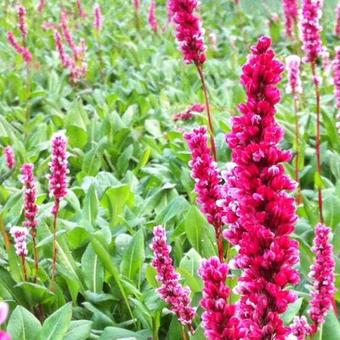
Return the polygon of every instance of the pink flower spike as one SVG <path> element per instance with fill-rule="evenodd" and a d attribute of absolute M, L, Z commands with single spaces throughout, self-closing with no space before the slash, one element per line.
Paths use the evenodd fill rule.
<path fill-rule="evenodd" d="M 9 145 L 3 149 L 3 154 L 5 158 L 7 167 L 11 170 L 12 169 L 15 167 L 16 163 L 15 156 L 13 148 Z"/>
<path fill-rule="evenodd" d="M 53 215 L 58 213 L 60 201 L 67 195 L 67 187 L 68 183 L 67 176 L 69 172 L 68 168 L 68 164 L 67 157 L 68 159 L 67 146 L 68 142 L 66 137 L 63 133 L 58 133 L 53 136 L 51 144 L 52 152 L 52 159 L 50 165 L 50 173 L 51 173 L 49 177 L 50 185 L 49 184 L 50 195 L 54 197 L 54 205 L 52 211 Z"/>
<path fill-rule="evenodd" d="M 152 30 L 156 33 L 158 32 L 158 26 L 156 14 L 156 2 L 155 0 L 151 0 L 149 12 L 149 16 L 148 18 L 149 24 Z"/>
<path fill-rule="evenodd" d="M 54 31 L 54 36 L 56 48 L 58 52 L 60 60 L 62 64 L 65 68 L 68 68 L 71 64 L 72 63 L 69 57 L 65 51 L 61 36 L 58 31 Z"/>
<path fill-rule="evenodd" d="M 97 32 L 101 31 L 103 23 L 103 21 L 102 14 L 100 6 L 98 3 L 96 3 L 93 8 L 94 14 L 94 20 L 93 25 Z"/>
<path fill-rule="evenodd" d="M 28 33 L 28 29 L 26 21 L 26 10 L 24 6 L 20 5 L 17 6 L 18 22 L 18 27 L 21 32 L 24 41 L 25 41 L 27 37 Z"/>
<path fill-rule="evenodd" d="M 335 57 L 333 63 L 333 76 L 335 91 L 336 106 L 339 111 L 340 109 L 340 46 L 339 46 L 337 47 L 336 48 L 336 52 Z"/>
<path fill-rule="evenodd" d="M 301 60 L 299 56 L 295 55 L 291 55 L 286 58 L 286 64 L 288 72 L 288 78 L 287 93 L 291 93 L 295 96 L 297 96 L 302 93 L 302 88 L 300 76 L 300 68 Z"/>
<path fill-rule="evenodd" d="M 311 326 L 309 325 L 307 320 L 305 316 L 299 317 L 295 316 L 292 324 L 290 327 L 290 335 L 294 337 L 293 339 L 296 340 L 305 340 L 307 335 L 310 334 L 311 330 Z M 288 339 L 292 339 L 289 336 Z"/>
<path fill-rule="evenodd" d="M 25 219 L 24 226 L 35 229 L 37 226 L 38 222 L 36 218 L 38 211 L 38 207 L 36 203 L 36 199 L 37 195 L 35 182 L 33 174 L 34 165 L 29 163 L 24 163 L 21 169 L 22 175 L 22 182 L 24 186 L 24 205 Z"/>
<path fill-rule="evenodd" d="M 13 48 L 17 51 L 17 53 L 21 55 L 26 63 L 27 64 L 29 64 L 32 60 L 32 56 L 29 50 L 19 44 L 14 35 L 12 32 L 8 32 L 7 35 L 7 37 L 8 41 Z"/>
<path fill-rule="evenodd" d="M 37 9 L 39 13 L 40 11 L 40 13 L 43 12 L 46 4 L 46 0 L 40 0 L 39 3 L 39 4 Z"/>
<path fill-rule="evenodd" d="M 86 16 L 86 14 L 81 3 L 81 0 L 77 0 L 77 6 L 79 14 L 79 15 L 81 18 L 85 18 Z"/>
<path fill-rule="evenodd" d="M 333 254 L 333 247 L 329 239 L 332 235 L 332 232 L 330 228 L 322 224 L 317 224 L 315 231 L 315 235 L 312 250 L 316 257 L 315 262 L 311 267 L 310 273 L 309 275 L 313 282 L 312 299 L 310 303 L 309 315 L 313 322 L 311 334 L 317 332 L 319 326 L 323 324 L 325 320 L 325 317 L 332 306 L 334 299 L 334 295 L 336 291 L 335 286 L 335 262 Z"/>
<path fill-rule="evenodd" d="M 61 22 L 60 22 L 63 34 L 67 43 L 70 47 L 72 50 L 75 55 L 76 53 L 76 49 L 77 49 L 72 37 L 70 30 L 69 30 L 67 13 L 65 9 L 62 9 L 61 14 Z"/>
<path fill-rule="evenodd" d="M 203 296 L 200 304 L 204 311 L 202 315 L 202 324 L 206 338 L 209 340 L 222 340 L 226 339 L 233 340 L 237 340 L 242 338 L 238 330 L 238 325 L 239 321 L 236 315 L 236 306 L 228 304 L 228 300 L 231 290 L 226 284 L 226 281 L 229 269 L 227 263 L 221 263 L 217 257 L 213 257 L 207 260 L 203 260 L 199 272 L 204 284 L 203 292 Z"/>
<path fill-rule="evenodd" d="M 167 243 L 166 234 L 165 229 L 161 226 L 154 227 L 153 235 L 154 235 L 151 247 L 154 253 L 154 257 L 152 263 L 153 267 L 157 270 L 157 280 L 161 283 L 161 287 L 157 290 L 161 298 L 168 304 L 171 311 L 176 314 L 181 323 L 188 326 L 191 332 L 193 331 L 192 325 L 196 310 L 191 306 L 190 291 L 189 287 L 183 287 L 180 282 L 180 275 L 175 270 L 170 254 L 171 248 Z"/>
<path fill-rule="evenodd" d="M 323 0 L 302 0 L 302 8 L 301 29 L 302 35 L 303 49 L 305 54 L 304 61 L 307 62 L 315 62 L 319 56 L 322 49 L 322 45 L 320 33 L 322 29 L 320 24 L 320 20 L 322 16 L 322 12 Z"/>
<path fill-rule="evenodd" d="M 29 233 L 28 229 L 25 227 L 17 227 L 15 226 L 10 229 L 10 233 L 14 240 L 15 244 L 16 254 L 19 256 L 25 257 L 28 255 L 27 244 L 26 240 Z"/>
<path fill-rule="evenodd" d="M 298 18 L 298 1 L 296 0 L 281 0 L 285 17 L 285 25 L 286 33 L 287 37 L 293 37 L 294 35 L 294 26 L 297 22 Z"/>
<path fill-rule="evenodd" d="M 179 46 L 179 47 L 183 54 L 184 62 L 188 64 L 193 63 L 198 65 L 204 63 L 206 59 L 206 47 L 204 42 L 201 18 L 195 14 L 199 4 L 198 0 L 169 0 L 168 6 L 168 10 L 171 14 L 172 22 L 174 22 L 176 29 L 176 36 Z"/>
<path fill-rule="evenodd" d="M 275 120 L 276 106 L 280 100 L 280 93 L 278 87 L 285 66 L 275 58 L 275 54 L 271 47 L 272 42 L 269 37 L 263 36 L 252 49 L 247 62 L 243 67 L 241 82 L 247 94 L 247 101 L 239 106 L 241 115 L 233 118 L 231 133 L 227 135 L 227 141 L 232 151 L 232 160 L 235 166 L 227 175 L 226 195 L 231 199 L 225 201 L 226 221 L 232 226 L 225 233 L 226 239 L 239 250 L 234 260 L 234 264 L 242 273 L 236 288 L 237 292 L 241 297 L 238 306 L 241 330 L 248 333 L 242 334 L 244 339 L 285 339 L 289 332 L 279 315 L 287 310 L 288 305 L 296 300 L 296 294 L 286 287 L 290 285 L 296 285 L 299 281 L 299 275 L 294 266 L 299 262 L 298 242 L 291 238 L 297 218 L 295 208 L 295 200 L 287 193 L 294 190 L 297 184 L 285 174 L 284 166 L 280 163 L 290 161 L 291 153 L 279 149 L 279 144 L 283 138 L 283 130 Z"/>
<path fill-rule="evenodd" d="M 336 36 L 340 36 L 340 1 L 339 1 L 336 8 L 336 17 L 334 31 L 334 35 Z"/>
<path fill-rule="evenodd" d="M 138 12 L 139 14 L 140 10 L 141 4 L 140 0 L 133 0 L 134 7 L 137 13 Z"/>

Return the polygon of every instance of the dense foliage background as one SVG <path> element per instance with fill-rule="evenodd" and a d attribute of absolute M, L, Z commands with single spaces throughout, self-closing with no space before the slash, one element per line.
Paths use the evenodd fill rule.
<path fill-rule="evenodd" d="M 11 313 L 6 327 L 14 340 L 29 339 L 101 339 L 134 338 L 177 339 L 181 338 L 181 328 L 175 317 L 167 312 L 156 292 L 155 271 L 150 264 L 152 255 L 149 248 L 152 228 L 160 223 L 166 226 L 172 247 L 172 255 L 185 284 L 191 287 L 194 304 L 200 300 L 202 284 L 196 272 L 201 259 L 216 254 L 214 234 L 196 205 L 188 163 L 190 156 L 181 131 L 206 123 L 204 112 L 188 122 L 174 122 L 172 116 L 195 103 L 203 103 L 201 86 L 194 67 L 184 64 L 176 45 L 172 28 L 168 25 L 165 0 L 157 0 L 157 17 L 163 29 L 156 35 L 147 24 L 149 1 L 142 1 L 141 30 L 136 32 L 132 1 L 99 1 L 104 15 L 104 28 L 99 40 L 93 28 L 92 1 L 82 1 L 87 14 L 86 18 L 79 18 L 75 1 L 63 1 L 70 14 L 70 22 L 75 39 L 84 38 L 87 44 L 88 75 L 83 82 L 74 85 L 69 79 L 67 71 L 63 71 L 54 45 L 53 32 L 42 28 L 44 22 L 59 23 L 61 1 L 49 1 L 41 14 L 36 11 L 37 1 L 25 0 L 29 27 L 28 46 L 34 56 L 28 79 L 24 62 L 7 43 L 5 32 L 16 29 L 16 11 L 12 1 L 4 0 L 0 14 L 0 146 L 12 145 L 19 165 L 25 162 L 34 162 L 39 194 L 38 248 L 40 253 L 40 270 L 37 283 L 23 281 L 20 263 L 12 245 L 6 250 L 4 239 L 0 237 L 0 298 L 9 302 Z M 300 43 L 285 39 L 280 1 L 241 1 L 241 9 L 226 0 L 202 0 L 201 10 L 208 48 L 208 58 L 205 67 L 217 135 L 219 165 L 223 170 L 231 157 L 223 136 L 230 130 L 230 117 L 237 114 L 237 105 L 244 100 L 244 92 L 239 83 L 239 76 L 250 47 L 262 33 L 270 34 L 274 41 L 274 47 L 281 61 L 290 53 L 300 53 Z M 289 309 L 284 318 L 287 323 L 306 308 L 309 267 L 314 259 L 310 246 L 318 216 L 314 175 L 316 171 L 315 144 L 314 93 L 309 65 L 304 65 L 302 74 L 304 91 L 300 109 L 304 159 L 301 163 L 301 179 L 304 201 L 298 210 L 299 218 L 294 236 L 300 243 L 302 281 L 297 288 L 300 298 Z M 325 223 L 334 230 L 334 244 L 339 274 L 340 232 L 340 140 L 335 125 L 335 106 L 331 73 L 324 72 L 322 86 L 322 153 L 325 206 Z M 65 130 L 69 139 L 70 189 L 60 213 L 58 237 L 57 291 L 53 293 L 49 288 L 52 248 L 52 219 L 47 176 L 50 157 L 50 138 L 57 130 Z M 11 226 L 22 224 L 22 189 L 19 166 L 10 174 L 3 159 L 0 164 L 0 228 L 2 232 Z M 281 85 L 283 94 L 277 117 L 286 131 L 283 149 L 294 149 L 294 118 L 292 97 L 284 93 L 286 78 Z M 333 32 L 336 0 L 325 0 L 323 40 L 333 58 L 337 42 Z M 322 339 L 340 339 L 340 324 L 332 311 L 324 327 Z M 212 48 L 209 38 L 211 32 L 217 36 L 217 49 Z M 200 328 L 191 339 L 205 339 Z M 35 268 L 31 255 L 28 261 L 30 273 Z M 26 110 L 30 112 L 30 124 L 25 124 Z M 293 177 L 293 164 L 286 167 Z M 340 302 L 339 290 L 335 301 Z M 336 286 L 340 289 L 340 276 Z"/>

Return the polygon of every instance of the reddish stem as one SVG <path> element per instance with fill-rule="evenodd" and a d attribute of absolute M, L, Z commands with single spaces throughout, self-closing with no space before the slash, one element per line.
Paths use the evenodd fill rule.
<path fill-rule="evenodd" d="M 218 256 L 221 263 L 224 262 L 224 250 L 223 246 L 222 229 L 222 225 L 218 225 L 220 226 L 214 226 L 215 228 L 215 233 L 217 242 L 218 252 Z"/>
<path fill-rule="evenodd" d="M 212 152 L 214 157 L 214 160 L 217 161 L 217 154 L 215 141 L 214 136 L 214 130 L 212 122 L 211 113 L 210 109 L 208 92 L 207 88 L 203 71 L 203 64 L 195 63 L 201 82 L 204 95 L 207 113 L 208 119 L 208 128 L 210 136 Z"/>
<path fill-rule="evenodd" d="M 22 268 L 23 268 L 24 281 L 28 281 L 27 269 L 25 256 L 23 255 L 21 255 Z"/>
<path fill-rule="evenodd" d="M 35 268 L 34 282 L 36 282 L 39 270 L 39 256 L 37 247 L 36 242 L 36 230 L 34 227 L 32 230 L 32 238 L 34 254 Z"/>
<path fill-rule="evenodd" d="M 294 95 L 294 103 L 295 123 L 295 140 L 296 146 L 295 167 L 295 179 L 297 183 L 298 186 L 297 191 L 296 201 L 298 205 L 302 203 L 301 187 L 300 184 L 299 173 L 300 153 L 300 130 L 299 126 L 298 105 L 298 99 L 297 95 Z"/>
<path fill-rule="evenodd" d="M 316 73 L 316 66 L 315 61 L 311 63 L 311 64 L 314 86 L 315 86 L 316 104 L 316 112 L 317 116 L 316 129 L 316 145 L 317 167 L 317 172 L 320 179 L 321 179 L 321 163 L 320 140 L 320 130 L 321 118 L 320 95 L 320 91 Z M 320 222 L 323 223 L 324 219 L 323 218 L 323 206 L 322 189 L 319 184 L 318 191 L 318 201 L 320 218 Z"/>
<path fill-rule="evenodd" d="M 59 202 L 57 199 L 55 202 L 54 218 L 53 223 L 53 249 L 52 268 L 52 278 L 51 287 L 52 291 L 55 291 L 56 282 L 55 281 L 56 275 L 56 271 L 57 251 L 57 221 L 59 209 Z"/>

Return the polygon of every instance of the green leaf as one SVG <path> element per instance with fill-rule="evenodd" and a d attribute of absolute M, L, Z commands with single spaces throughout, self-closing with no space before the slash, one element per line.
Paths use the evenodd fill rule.
<path fill-rule="evenodd" d="M 29 306 L 35 306 L 39 304 L 45 304 L 50 302 L 54 300 L 55 297 L 53 293 L 50 291 L 44 286 L 33 283 L 27 282 L 23 282 L 18 284 L 14 287 L 14 290 L 24 294 L 24 295 Z"/>
<path fill-rule="evenodd" d="M 304 298 L 299 298 L 293 303 L 289 304 L 287 309 L 285 313 L 282 316 L 282 318 L 285 324 L 288 325 L 291 323 L 294 317 L 294 316 L 298 315 L 300 309 L 302 305 L 303 299 Z"/>
<path fill-rule="evenodd" d="M 99 340 L 110 340 L 117 339 L 124 340 L 122 339 L 131 340 L 144 340 L 150 338 L 151 334 L 150 331 L 145 331 L 139 332 L 139 333 L 128 330 L 122 328 L 114 327 L 106 327 L 102 335 L 100 336 Z"/>
<path fill-rule="evenodd" d="M 41 325 L 38 319 L 28 310 L 21 306 L 17 306 L 12 313 L 9 320 L 7 328 L 7 332 L 11 335 L 11 340 L 28 340 L 39 339 L 41 329 Z"/>
<path fill-rule="evenodd" d="M 84 222 L 88 227 L 89 231 L 93 231 L 96 221 L 98 215 L 99 203 L 96 188 L 94 184 L 91 184 L 86 194 L 83 205 L 82 218 Z"/>
<path fill-rule="evenodd" d="M 133 237 L 129 244 L 128 248 L 126 249 L 122 258 L 121 266 L 120 268 L 122 273 L 126 276 L 131 280 L 134 280 L 136 276 L 140 272 L 145 259 L 144 242 L 144 238 L 143 231 L 141 228 Z"/>
<path fill-rule="evenodd" d="M 326 318 L 326 320 L 323 326 L 322 333 L 322 339 L 325 340 L 336 340 L 340 339 L 340 324 L 335 315 L 333 309 L 331 309 Z"/>
<path fill-rule="evenodd" d="M 46 340 L 63 340 L 66 333 L 70 325 L 72 314 L 72 306 L 70 302 L 59 309 L 46 319 L 42 328 L 41 335 L 41 339 Z"/>
<path fill-rule="evenodd" d="M 74 321 L 71 321 L 69 329 L 63 339 L 64 340 L 87 340 L 90 336 L 91 331 L 92 321 L 86 320 L 78 320 Z"/>

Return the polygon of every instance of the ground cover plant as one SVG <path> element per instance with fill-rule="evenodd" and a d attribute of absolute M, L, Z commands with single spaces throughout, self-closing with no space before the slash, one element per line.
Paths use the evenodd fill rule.
<path fill-rule="evenodd" d="M 0 339 L 101 339 L 328 339 L 340 339 L 339 307 L 340 201 L 340 3 L 334 0 L 278 0 L 258 2 L 245 0 L 177 0 L 85 1 L 3 0 L 0 13 L 0 246 Z"/>

